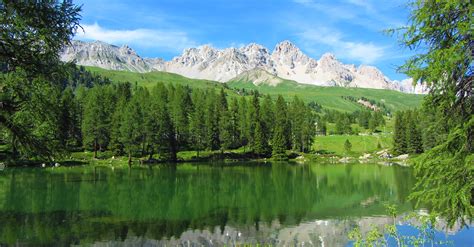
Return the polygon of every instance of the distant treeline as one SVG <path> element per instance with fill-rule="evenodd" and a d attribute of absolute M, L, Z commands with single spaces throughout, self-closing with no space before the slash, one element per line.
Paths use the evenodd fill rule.
<path fill-rule="evenodd" d="M 385 125 L 385 120 L 382 112 L 378 111 L 362 110 L 355 111 L 351 113 L 346 113 L 333 110 L 329 110 L 323 109 L 324 114 L 321 121 L 325 126 L 324 122 L 335 123 L 335 131 L 328 134 L 357 134 L 357 129 L 352 128 L 351 124 L 358 124 L 362 128 L 367 129 L 372 132 L 376 132 L 378 127 Z"/>

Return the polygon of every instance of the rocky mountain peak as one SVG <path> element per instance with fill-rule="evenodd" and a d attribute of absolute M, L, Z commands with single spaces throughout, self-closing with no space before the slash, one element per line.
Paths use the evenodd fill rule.
<path fill-rule="evenodd" d="M 274 49 L 273 53 L 288 53 L 292 52 L 299 51 L 299 48 L 291 42 L 287 40 L 284 40 L 276 45 Z"/>
<path fill-rule="evenodd" d="M 335 55 L 332 53 L 325 53 L 321 56 L 320 61 L 332 61 L 337 60 Z"/>
<path fill-rule="evenodd" d="M 131 48 L 127 44 L 119 47 L 99 41 L 90 42 L 74 41 L 60 53 L 62 61 L 74 60 L 80 65 L 93 66 L 115 70 L 126 70 L 140 72 L 147 72 L 155 70 L 176 73 L 190 78 L 205 79 L 226 82 L 240 75 L 240 79 L 245 78 L 253 80 L 259 84 L 264 83 L 275 85 L 280 82 L 275 78 L 281 78 L 295 81 L 301 83 L 326 86 L 358 87 L 388 89 L 412 92 L 417 90 L 406 89 L 408 84 L 390 80 L 379 70 L 375 67 L 362 65 L 358 67 L 338 61 L 334 54 L 324 53 L 318 61 L 309 57 L 292 42 L 286 40 L 277 44 L 271 54 L 264 46 L 254 43 L 238 48 L 217 49 L 208 44 L 194 48 L 185 49 L 183 53 L 169 61 L 153 58 L 143 59 Z"/>

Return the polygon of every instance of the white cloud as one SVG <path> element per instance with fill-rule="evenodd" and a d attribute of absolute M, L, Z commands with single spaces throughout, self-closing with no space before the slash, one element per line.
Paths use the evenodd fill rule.
<path fill-rule="evenodd" d="M 159 50 L 177 52 L 181 52 L 183 49 L 196 46 L 196 43 L 188 37 L 187 33 L 182 31 L 172 30 L 146 29 L 120 30 L 107 29 L 100 26 L 100 25 L 96 23 L 92 25 L 82 24 L 83 30 L 78 31 L 76 36 L 80 39 L 93 40 L 98 40 L 117 45 L 129 44 L 135 46 L 147 48 L 155 48 Z"/>
<path fill-rule="evenodd" d="M 371 42 L 366 43 L 362 42 L 356 42 L 344 40 L 343 36 L 340 32 L 324 27 L 317 29 L 309 29 L 296 35 L 309 50 L 314 50 L 313 46 L 322 44 L 330 47 L 337 57 L 355 60 L 365 64 L 372 64 L 383 58 L 386 54 L 387 47 L 376 45 Z"/>

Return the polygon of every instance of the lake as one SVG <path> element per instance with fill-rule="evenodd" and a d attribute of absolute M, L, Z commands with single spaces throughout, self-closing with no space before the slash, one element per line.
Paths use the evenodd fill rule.
<path fill-rule="evenodd" d="M 394 221 L 386 216 L 385 203 L 395 204 L 401 214 L 414 211 L 413 204 L 406 200 L 415 181 L 411 169 L 397 165 L 387 166 L 372 164 L 338 164 L 250 163 L 185 164 L 127 168 L 94 167 L 26 168 L 8 168 L 0 172 L 0 245 L 19 245 L 36 246 L 40 245 L 151 246 L 214 246 L 246 244 L 330 246 L 343 246 L 350 245 L 347 235 L 353 227 L 360 226 L 362 231 L 367 231 L 372 225 L 381 226 Z M 436 237 L 450 240 L 457 246 L 474 246 L 473 230 L 458 227 L 447 235 L 440 233 Z M 401 225 L 400 230 L 411 234 L 413 229 Z"/>

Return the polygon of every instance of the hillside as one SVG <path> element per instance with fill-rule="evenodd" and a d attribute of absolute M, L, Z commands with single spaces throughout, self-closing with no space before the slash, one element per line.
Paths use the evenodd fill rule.
<path fill-rule="evenodd" d="M 315 101 L 317 103 L 328 109 L 347 111 L 354 111 L 361 108 L 360 104 L 342 97 L 350 97 L 359 98 L 364 97 L 371 100 L 382 103 L 389 109 L 393 111 L 399 110 L 403 110 L 420 106 L 424 95 L 408 94 L 390 90 L 358 88 L 336 87 L 328 87 L 300 84 L 293 81 L 285 80 L 277 85 L 261 84 L 257 85 L 246 80 L 237 79 L 227 82 L 228 86 L 233 89 L 258 90 L 263 93 L 273 95 L 281 94 L 286 98 L 290 98 L 296 95 L 307 102 Z"/>
<path fill-rule="evenodd" d="M 342 98 L 350 96 L 358 98 L 363 97 L 383 103 L 390 110 L 401 110 L 420 106 L 423 95 L 408 94 L 390 90 L 358 88 L 334 87 L 326 87 L 300 84 L 292 81 L 281 79 L 278 85 L 262 83 L 257 86 L 246 80 L 251 77 L 237 77 L 240 79 L 232 80 L 225 84 L 208 80 L 192 79 L 176 74 L 157 71 L 145 73 L 111 70 L 107 70 L 95 67 L 85 67 L 90 71 L 108 77 L 114 82 L 127 82 L 136 83 L 141 86 L 150 87 L 157 82 L 185 85 L 195 88 L 225 88 L 230 95 L 235 94 L 241 89 L 250 90 L 257 90 L 262 93 L 275 96 L 280 94 L 289 99 L 296 95 L 306 102 L 313 101 L 325 107 L 323 108 L 350 112 L 363 108 L 359 103 Z"/>

